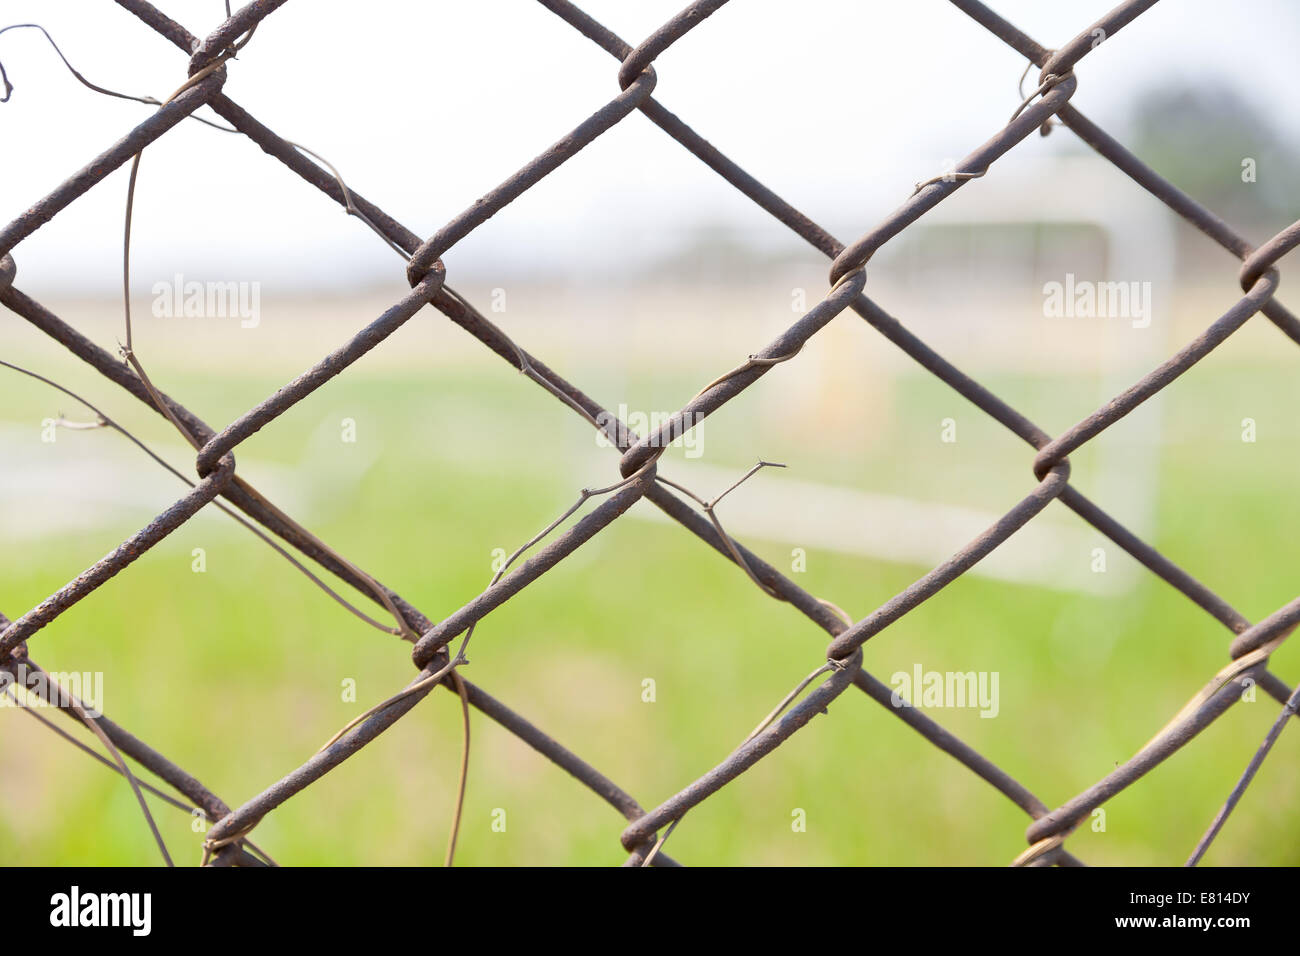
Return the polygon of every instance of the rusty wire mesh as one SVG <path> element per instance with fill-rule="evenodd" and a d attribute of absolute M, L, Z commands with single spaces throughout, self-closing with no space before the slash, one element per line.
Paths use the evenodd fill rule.
<path fill-rule="evenodd" d="M 0 616 L 0 666 L 28 690 L 50 691 L 27 649 L 38 631 L 220 497 L 262 528 L 265 540 L 305 571 L 289 548 L 391 612 L 397 627 L 381 626 L 411 641 L 418 674 L 408 687 L 352 723 L 309 761 L 233 810 L 197 779 L 106 718 L 74 713 L 104 740 L 133 784 L 121 752 L 171 787 L 213 822 L 205 841 L 205 861 L 225 866 L 269 861 L 247 838 L 260 819 L 375 739 L 440 684 L 544 755 L 627 817 L 620 839 L 629 865 L 673 865 L 662 844 L 683 815 L 784 743 L 852 685 L 999 791 L 1032 818 L 1017 865 L 1081 864 L 1064 846 L 1067 836 L 1101 804 L 1144 776 L 1229 709 L 1252 682 L 1284 704 L 1279 720 L 1189 862 L 1199 859 L 1296 706 L 1298 696 L 1268 669 L 1269 656 L 1300 620 L 1300 597 L 1255 623 L 1104 511 L 1070 482 L 1070 455 L 1186 372 L 1259 312 L 1300 345 L 1300 321 L 1275 298 L 1278 260 L 1300 242 L 1299 222 L 1257 247 L 1150 168 L 1070 104 L 1079 84 L 1074 69 L 1103 38 L 1107 43 L 1157 0 L 1128 0 L 1055 51 L 1041 45 L 976 0 L 951 0 L 954 6 L 1040 68 L 1038 85 L 1005 125 L 944 175 L 928 181 L 882 222 L 845 245 L 758 181 L 655 99 L 655 58 L 727 2 L 697 0 L 634 48 L 566 0 L 538 1 L 618 61 L 619 94 L 426 240 L 422 239 L 312 159 L 315 154 L 278 136 L 222 93 L 228 59 L 285 0 L 253 0 L 202 41 L 144 0 L 115 1 L 189 55 L 189 81 L 143 122 L 0 232 L 0 302 L 172 422 L 196 449 L 198 480 L 187 494 L 109 555 L 13 622 Z M 69 204 L 204 105 L 372 229 L 406 259 L 410 292 L 341 348 L 219 431 L 155 388 L 127 342 L 124 356 L 111 355 L 15 287 L 14 248 Z M 440 257 L 493 215 L 636 110 L 831 261 L 827 293 L 763 350 L 710 383 L 651 435 L 634 435 L 590 397 L 518 346 L 451 287 Z M 1240 260 L 1241 299 L 1170 359 L 1059 436 L 1051 436 L 930 348 L 865 293 L 867 263 L 878 249 L 1033 133 L 1054 123 L 1066 127 L 1164 204 Z M 243 442 L 360 358 L 428 304 L 438 310 L 610 438 L 621 451 L 618 479 L 605 488 L 584 490 L 574 506 L 510 558 L 549 541 L 448 618 L 435 622 L 313 536 L 254 489 L 237 471 L 233 451 Z M 751 386 L 776 364 L 793 359 L 812 336 L 848 308 L 919 364 L 1032 447 L 1035 485 L 1003 517 L 954 555 L 858 622 L 803 589 L 726 533 L 709 502 L 658 473 L 658 460 L 674 439 Z M 465 644 L 478 622 L 587 542 L 644 497 L 748 575 L 766 595 L 791 604 L 831 637 L 823 663 L 797 685 L 750 737 L 712 770 L 651 811 L 545 732 L 461 676 Z M 895 707 L 891 689 L 861 667 L 862 646 L 989 554 L 1053 501 L 1060 501 L 1229 630 L 1231 661 L 1138 754 L 1056 809 L 915 707 Z M 557 527 L 595 498 L 603 499 L 560 534 Z"/>

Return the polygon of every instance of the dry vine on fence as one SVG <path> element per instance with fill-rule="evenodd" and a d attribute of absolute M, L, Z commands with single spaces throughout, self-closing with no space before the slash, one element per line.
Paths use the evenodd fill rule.
<path fill-rule="evenodd" d="M 845 245 L 763 185 L 654 98 L 656 57 L 728 2 L 698 0 L 634 48 L 566 0 L 538 1 L 618 61 L 619 94 L 426 240 L 352 190 L 327 160 L 269 130 L 222 92 L 230 62 L 253 38 L 257 25 L 287 0 L 255 0 L 232 14 L 203 41 L 144 0 L 114 0 L 189 56 L 188 76 L 166 100 L 118 93 L 90 83 L 54 48 L 79 81 L 96 92 L 155 106 L 152 115 L 0 232 L 0 302 L 167 419 L 196 450 L 196 481 L 173 469 L 98 408 L 34 371 L 0 363 L 83 404 L 93 419 L 64 426 L 114 428 L 188 485 L 189 490 L 151 523 L 32 610 L 11 621 L 0 615 L 0 662 L 10 696 L 16 688 L 59 706 L 97 735 L 111 760 L 29 708 L 28 713 L 128 779 L 166 862 L 171 862 L 142 791 L 209 820 L 202 860 L 213 865 L 274 865 L 249 837 L 260 819 L 372 741 L 439 685 L 460 697 L 464 722 L 461 782 L 446 859 L 452 860 L 467 768 L 470 708 L 483 712 L 594 791 L 630 821 L 620 836 L 628 865 L 676 865 L 661 847 L 686 813 L 792 737 L 852 685 L 1004 794 L 1032 818 L 1017 865 L 1080 864 L 1064 842 L 1093 809 L 1149 772 L 1230 708 L 1250 683 L 1258 685 L 1284 705 L 1277 721 L 1188 862 L 1198 862 L 1288 720 L 1300 696 L 1268 670 L 1269 656 L 1300 621 L 1300 597 L 1255 624 L 1100 508 L 1071 483 L 1068 456 L 1183 374 L 1259 312 L 1300 345 L 1300 321 L 1276 299 L 1277 261 L 1300 242 L 1300 222 L 1256 247 L 1140 160 L 1071 105 L 1079 84 L 1075 70 L 1103 37 L 1107 43 L 1158 0 L 1126 1 L 1057 50 L 1045 48 L 977 0 L 951 0 L 952 4 L 1039 69 L 1038 82 L 1005 125 L 946 174 L 926 181 L 882 223 Z M 515 343 L 450 285 L 440 256 L 580 150 L 637 110 L 729 183 L 832 261 L 826 295 L 774 341 L 707 385 L 651 435 L 632 434 L 588 396 Z M 865 294 L 867 264 L 877 250 L 1031 134 L 1062 125 L 1236 258 L 1243 297 L 1169 360 L 1061 435 L 1051 436 L 939 355 Z M 440 622 L 433 621 L 281 511 L 237 472 L 234 450 L 360 358 L 427 305 L 436 309 L 611 439 L 621 453 L 618 481 L 581 491 L 573 505 L 511 555 L 481 594 Z M 847 308 L 926 369 L 1033 447 L 1034 485 L 1005 515 L 956 554 L 860 620 L 804 590 L 729 535 L 714 510 L 725 495 L 769 463 L 762 461 L 717 497 L 708 500 L 659 474 L 660 459 L 672 441 L 754 384 L 775 365 L 794 359 L 810 337 Z M 211 503 L 241 523 L 361 620 L 412 642 L 417 675 L 407 686 L 347 725 L 299 768 L 233 810 L 205 785 L 112 721 L 68 697 L 28 655 L 37 632 Z M 716 767 L 649 812 L 603 774 L 465 677 L 467 646 L 480 620 L 578 549 L 644 497 L 747 574 L 765 595 L 792 604 L 831 638 L 823 661 Z M 862 645 L 986 557 L 1054 500 L 1064 504 L 1229 630 L 1231 661 L 1135 756 L 1068 802 L 1052 810 L 1023 785 L 914 707 L 893 707 L 891 689 L 862 668 Z M 405 259 L 410 292 L 335 352 L 218 432 L 151 381 L 132 337 L 129 302 L 131 204 L 143 149 L 188 117 L 248 138 L 364 223 Z M 15 287 L 14 247 L 117 168 L 130 164 L 124 250 L 124 338 L 119 356 L 106 351 Z M 319 575 L 332 576 L 375 603 L 393 622 L 378 621 L 341 596 Z M 128 758 L 185 799 L 137 779 Z M 565 530 L 557 529 L 594 499 L 601 500 Z M 230 126 L 195 116 L 206 105 Z M 13 89 L 0 65 L 5 101 Z"/>

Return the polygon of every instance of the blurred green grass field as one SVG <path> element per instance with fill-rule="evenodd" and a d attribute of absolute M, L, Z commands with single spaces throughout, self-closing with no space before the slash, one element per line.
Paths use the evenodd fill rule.
<path fill-rule="evenodd" d="M 775 703 L 821 660 L 828 638 L 793 609 L 764 597 L 744 575 L 683 529 L 625 517 L 480 625 L 466 674 L 652 807 L 720 762 Z M 411 679 L 410 647 L 353 619 L 248 532 L 209 508 L 31 640 L 31 656 L 49 671 L 104 671 L 106 712 L 237 806 L 297 767 L 349 719 Z M 241 472 L 272 499 L 306 495 L 309 528 L 437 620 L 453 612 L 487 585 L 493 549 L 513 550 L 571 503 L 580 485 L 608 483 L 616 463 L 579 419 L 496 359 L 399 372 L 366 359 L 240 448 Z M 973 710 L 943 710 L 933 716 L 1056 807 L 1127 759 L 1227 662 L 1228 632 L 1180 594 L 1146 572 L 1121 596 L 1072 593 L 966 575 L 866 645 L 864 666 L 883 680 L 899 669 L 999 671 L 1000 714 L 989 721 Z M 1005 864 L 1023 849 L 1027 817 L 1005 798 L 852 688 L 801 733 L 687 816 L 668 847 L 679 860 L 716 864 Z M 1165 393 L 1155 545 L 1256 621 L 1300 593 L 1295 496 L 1300 382 L 1292 369 L 1229 343 Z M 1029 449 L 925 373 L 906 371 L 893 382 L 888 419 L 869 443 L 761 419 L 742 397 L 710 421 L 708 461 L 743 472 L 757 456 L 785 461 L 809 480 L 1006 511 L 1032 487 Z M 283 864 L 426 864 L 441 862 L 454 797 L 460 732 L 457 700 L 439 691 L 354 758 L 265 818 L 254 838 Z M 153 865 L 158 857 L 127 785 L 12 708 L 0 714 L 0 863 Z M 459 864 L 618 864 L 623 821 L 613 808 L 477 712 Z M 1104 833 L 1082 826 L 1068 846 L 1093 864 L 1181 864 L 1209 823 L 1280 708 L 1265 694 L 1234 709 L 1173 758 L 1107 804 Z M 1300 730 L 1283 736 L 1207 858 L 1207 864 L 1300 864 Z M 176 490 L 103 526 L 16 541 L 0 551 L 0 611 L 16 618 L 75 576 L 181 494 Z M 143 475 L 162 471 L 108 431 L 66 432 L 42 445 L 37 424 L 56 409 L 84 418 L 71 402 L 10 374 L 0 385 L 0 423 L 31 438 L 5 451 L 10 470 L 113 449 Z M 264 398 L 323 351 L 308 341 L 299 355 L 214 376 L 160 359 L 154 378 L 218 428 Z M 799 584 L 861 617 L 930 569 L 811 551 Z M 24 359 L 76 387 L 182 467 L 190 455 L 140 403 L 49 346 L 23 345 Z M 980 379 L 1051 430 L 1060 430 L 1097 407 L 1095 382 L 1001 372 Z M 689 361 L 668 375 L 604 376 L 597 362 L 572 374 L 601 401 L 670 411 L 720 369 Z M 153 801 L 162 831 L 179 862 L 198 862 L 200 837 L 182 813 Z M 427 318 L 404 329 L 379 352 L 432 350 L 456 329 L 430 333 Z M 1300 652 L 1291 641 L 1274 657 L 1274 670 L 1291 683 L 1300 677 Z M 778 567 L 789 567 L 789 542 L 746 541 Z M 959 415 L 961 441 L 939 449 L 935 423 Z M 352 485 L 326 481 L 352 455 L 365 458 Z M 778 393 L 794 381 L 794 362 L 763 381 Z M 1075 480 L 1087 494 L 1091 450 L 1076 455 Z M 1239 421 L 1258 419 L 1258 442 L 1241 442 Z M 356 420 L 357 443 L 336 440 L 343 418 Z M 193 548 L 205 549 L 207 572 L 192 573 Z M 806 810 L 806 833 L 791 830 L 794 810 Z M 656 681 L 656 701 L 642 702 L 644 679 Z M 342 700 L 344 681 L 356 680 L 357 702 Z M 495 810 L 505 809 L 505 832 L 492 829 Z M 1112 567 L 1132 561 L 1111 547 Z M 280 466 L 259 480 L 257 463 Z"/>

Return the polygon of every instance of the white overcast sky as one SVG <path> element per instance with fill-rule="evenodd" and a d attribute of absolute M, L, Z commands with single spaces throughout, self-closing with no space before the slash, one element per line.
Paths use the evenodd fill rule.
<path fill-rule="evenodd" d="M 431 233 L 618 93 L 616 61 L 533 0 L 367 0 L 292 0 L 266 20 L 230 70 L 225 92 L 270 127 L 328 157 L 351 185 L 422 236 Z M 1014 91 L 1024 60 L 944 0 L 734 0 L 658 58 L 656 98 L 766 183 L 844 238 L 862 232 L 905 198 L 912 184 L 973 149 L 1003 125 L 1018 102 Z M 311 288 L 365 282 L 402 267 L 396 256 L 359 223 L 243 138 L 187 121 L 145 152 L 139 185 L 133 258 L 138 285 L 178 272 L 194 278 L 268 280 Z M 553 270 L 573 276 L 625 255 L 634 260 L 671 249 L 698 228 L 722 223 L 763 248 L 800 250 L 796 240 L 643 117 L 632 115 L 446 255 L 452 273 L 507 276 Z M 1300 9 L 1294 0 L 1165 0 L 1081 63 L 1075 105 L 1123 138 L 1131 102 L 1161 82 L 1220 83 L 1279 109 L 1282 128 L 1298 136 L 1295 65 Z M 10 220 L 142 120 L 151 107 L 101 97 L 75 83 L 37 32 L 25 30 L 0 35 L 0 57 L 16 90 L 0 109 L 0 218 Z M 163 97 L 185 78 L 186 57 L 110 0 L 0 0 L 0 25 L 35 21 L 47 27 L 73 64 L 95 83 L 125 92 Z M 122 168 L 18 248 L 22 288 L 109 291 L 120 281 L 120 233 L 127 172 Z M 991 6 L 1047 46 L 1059 46 L 1109 9 L 1112 0 L 991 0 Z M 580 6 L 634 45 L 683 6 L 683 0 L 584 0 Z M 160 0 L 159 7 L 202 37 L 224 19 L 222 0 Z M 1026 162 L 1066 147 L 1067 133 L 1033 138 L 1004 162 Z"/>

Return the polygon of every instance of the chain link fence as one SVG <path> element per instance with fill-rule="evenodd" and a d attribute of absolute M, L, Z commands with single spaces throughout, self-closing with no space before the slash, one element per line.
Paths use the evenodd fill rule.
<path fill-rule="evenodd" d="M 5 690 L 41 696 L 90 728 L 111 755 L 107 758 L 33 711 L 37 718 L 130 781 L 167 862 L 171 860 L 150 815 L 142 790 L 210 820 L 202 859 L 211 865 L 266 865 L 274 862 L 250 840 L 259 821 L 375 739 L 439 686 L 461 697 L 468 753 L 468 709 L 476 709 L 561 767 L 627 819 L 619 839 L 628 865 L 676 865 L 662 848 L 673 828 L 694 808 L 793 737 L 853 686 L 1004 795 L 1031 818 L 1016 865 L 1082 865 L 1064 844 L 1092 811 L 1171 757 L 1256 684 L 1283 705 L 1276 723 L 1188 862 L 1199 860 L 1296 707 L 1300 695 L 1269 670 L 1269 657 L 1300 620 L 1300 597 L 1255 623 L 1115 519 L 1070 482 L 1070 455 L 1169 385 L 1259 313 L 1300 345 L 1300 320 L 1277 300 L 1277 261 L 1300 242 L 1299 222 L 1256 247 L 1149 167 L 1072 105 L 1080 81 L 1074 70 L 1093 50 L 1155 5 L 1156 0 L 1126 1 L 1057 50 L 1044 47 L 977 0 L 951 0 L 953 6 L 1022 55 L 1039 72 L 1036 87 L 1003 126 L 944 175 L 920 183 L 907 201 L 877 225 L 845 244 L 764 185 L 654 98 L 656 57 L 725 5 L 726 0 L 696 1 L 634 47 L 566 0 L 538 2 L 617 61 L 619 94 L 428 238 L 422 238 L 348 186 L 322 157 L 277 135 L 223 93 L 229 62 L 284 0 L 253 0 L 202 41 L 144 0 L 115 1 L 190 57 L 188 79 L 165 101 L 131 96 L 157 107 L 153 114 L 0 232 L 0 302 L 168 420 L 195 449 L 197 475 L 186 494 L 123 544 L 21 617 L 0 619 L 0 667 L 9 677 Z M 110 354 L 16 287 L 14 248 L 114 170 L 131 163 L 132 186 L 143 149 L 204 106 L 365 224 L 404 258 L 411 291 L 337 350 L 224 428 L 215 429 L 157 387 L 132 347 L 129 300 L 123 354 Z M 823 298 L 767 346 L 708 384 L 652 434 L 636 435 L 593 399 L 514 342 L 451 286 L 441 256 L 598 137 L 637 111 L 831 262 Z M 1068 430 L 1052 436 L 940 355 L 866 294 L 866 267 L 876 251 L 1029 136 L 1064 125 L 1159 201 L 1240 260 L 1241 299 L 1167 361 Z M 483 592 L 445 619 L 435 621 L 320 540 L 255 489 L 235 466 L 239 445 L 345 370 L 428 305 L 436 309 L 605 435 L 619 451 L 618 478 L 602 489 L 584 489 L 570 508 L 512 555 Z M 859 621 L 800 587 L 727 533 L 714 511 L 724 494 L 708 501 L 658 472 L 661 457 L 674 440 L 756 383 L 775 365 L 795 359 L 807 341 L 844 310 L 851 310 L 910 358 L 1031 446 L 1033 485 L 1022 499 L 968 545 Z M 352 722 L 306 762 L 234 809 L 200 781 L 124 729 L 64 692 L 29 656 L 40 630 L 210 504 L 233 515 L 353 614 L 412 643 L 416 677 L 405 687 Z M 463 675 L 466 648 L 478 622 L 584 545 L 643 498 L 745 573 L 766 596 L 792 605 L 830 637 L 825 656 L 794 667 L 791 680 L 816 665 L 729 756 L 660 805 L 649 810 L 594 767 Z M 1054 500 L 1069 508 L 1228 630 L 1230 662 L 1133 757 L 1055 809 L 915 706 L 896 706 L 892 689 L 862 668 L 862 646 L 989 555 Z M 388 624 L 357 608 L 326 582 L 332 577 L 373 601 Z M 129 433 L 76 395 L 97 417 L 96 424 Z M 138 779 L 127 758 L 157 779 L 159 787 Z M 130 203 L 123 276 L 129 284 Z M 33 371 L 3 365 L 73 395 Z"/>

